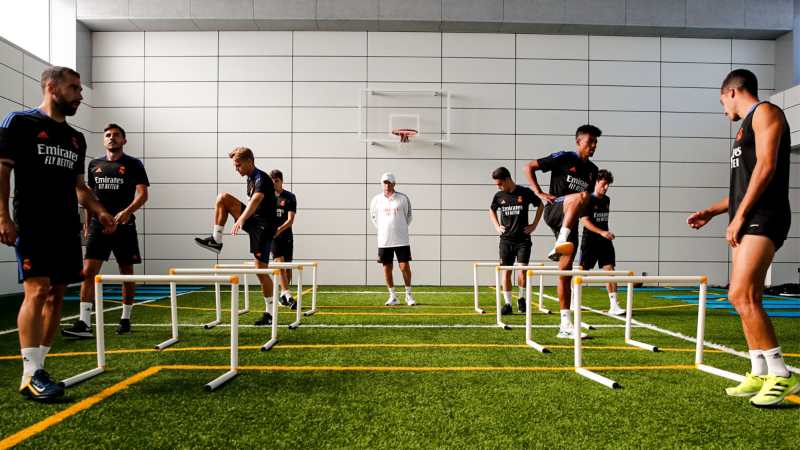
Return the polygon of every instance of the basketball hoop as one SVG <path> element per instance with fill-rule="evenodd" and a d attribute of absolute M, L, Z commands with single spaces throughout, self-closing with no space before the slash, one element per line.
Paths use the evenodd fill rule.
<path fill-rule="evenodd" d="M 413 129 L 405 128 L 398 128 L 392 130 L 392 134 L 400 137 L 400 143 L 408 143 L 410 140 L 410 138 L 417 135 L 417 130 Z"/>

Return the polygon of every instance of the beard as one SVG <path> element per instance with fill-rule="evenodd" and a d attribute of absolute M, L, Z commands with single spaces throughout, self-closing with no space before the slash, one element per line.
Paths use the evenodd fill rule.
<path fill-rule="evenodd" d="M 74 116 L 81 102 L 71 102 L 67 101 L 64 97 L 60 95 L 56 95 L 55 99 L 54 104 L 61 114 L 65 116 Z"/>

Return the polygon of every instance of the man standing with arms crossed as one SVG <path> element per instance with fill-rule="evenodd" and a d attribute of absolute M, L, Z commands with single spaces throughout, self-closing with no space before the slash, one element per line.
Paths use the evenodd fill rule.
<path fill-rule="evenodd" d="M 771 321 L 761 305 L 765 276 L 776 252 L 782 245 L 788 235 L 791 219 L 789 199 L 790 147 L 790 129 L 783 112 L 778 106 L 758 100 L 758 81 L 753 73 L 744 69 L 737 69 L 729 73 L 721 85 L 720 99 L 725 115 L 732 121 L 742 121 L 731 150 L 729 195 L 707 209 L 696 212 L 687 219 L 688 226 L 695 229 L 703 227 L 715 216 L 728 212 L 729 222 L 725 236 L 732 249 L 732 271 L 730 277 L 728 297 L 740 316 L 751 359 L 751 370 L 740 384 L 726 389 L 727 396 L 750 397 L 750 403 L 760 408 L 778 404 L 791 394 L 800 392 L 800 377 L 787 369 Z"/>
<path fill-rule="evenodd" d="M 134 274 L 133 265 L 141 262 L 134 212 L 141 208 L 147 200 L 149 182 L 143 165 L 141 161 L 124 153 L 123 148 L 127 142 L 125 131 L 121 126 L 111 123 L 104 128 L 103 142 L 106 152 L 106 156 L 90 161 L 88 168 L 88 185 L 104 207 L 114 216 L 117 228 L 114 234 L 104 234 L 100 223 L 88 213 L 84 231 L 87 238 L 83 272 L 85 278 L 81 286 L 80 318 L 69 328 L 61 329 L 62 336 L 78 338 L 91 338 L 91 316 L 94 299 L 94 276 L 98 274 L 104 262 L 108 260 L 112 250 L 118 264 L 120 274 Z M 135 294 L 135 283 L 124 283 L 122 291 L 122 315 L 116 334 L 130 333 L 130 320 Z"/>
<path fill-rule="evenodd" d="M 0 127 L 0 242 L 16 248 L 20 280 L 25 290 L 17 321 L 23 366 L 23 373 L 19 390 L 22 395 L 40 402 L 51 401 L 64 395 L 64 384 L 54 382 L 43 367 L 59 323 L 66 285 L 82 280 L 79 203 L 96 216 L 107 232 L 115 231 L 114 219 L 97 200 L 84 182 L 84 162 L 86 147 L 84 136 L 66 123 L 66 117 L 75 114 L 82 100 L 80 75 L 72 69 L 61 67 L 50 67 L 41 74 L 43 101 L 37 109 L 9 113 Z M 14 217 L 12 222 L 8 204 L 12 168 L 15 174 Z"/>
<path fill-rule="evenodd" d="M 546 205 L 544 213 L 544 220 L 557 237 L 556 243 L 548 256 L 551 260 L 558 261 L 560 270 L 572 270 L 578 238 L 578 220 L 588 202 L 590 192 L 594 190 L 598 169 L 589 159 L 595 152 L 598 139 L 603 132 L 595 126 L 586 124 L 579 127 L 575 134 L 576 152 L 567 151 L 557 152 L 543 158 L 529 162 L 526 172 L 532 190 Z M 571 288 L 571 277 L 558 277 L 558 294 L 560 305 L 560 329 L 557 338 L 572 339 L 574 329 L 570 316 Z M 551 172 L 549 193 L 543 192 L 536 178 L 536 171 Z"/>
<path fill-rule="evenodd" d="M 408 227 L 412 220 L 412 210 L 410 201 L 405 194 L 395 191 L 396 180 L 394 174 L 386 172 L 382 175 L 381 180 L 383 192 L 373 197 L 370 206 L 370 216 L 373 224 L 377 230 L 378 254 L 378 262 L 382 264 L 385 279 L 389 293 L 389 299 L 385 302 L 385 306 L 394 306 L 399 304 L 396 293 L 393 280 L 393 260 L 396 255 L 405 285 L 405 301 L 408 306 L 416 305 L 412 292 L 410 263 L 411 259 L 409 232 Z"/>
<path fill-rule="evenodd" d="M 247 193 L 249 200 L 246 205 L 230 193 L 224 192 L 218 195 L 215 205 L 215 217 L 212 235 L 205 238 L 195 238 L 195 243 L 201 247 L 219 254 L 222 249 L 222 234 L 229 215 L 235 220 L 231 233 L 235 235 L 241 230 L 248 232 L 250 243 L 250 252 L 254 255 L 256 268 L 267 268 L 275 232 L 276 198 L 273 182 L 269 175 L 256 167 L 252 150 L 245 147 L 238 147 L 229 153 L 236 171 L 242 176 L 247 178 Z M 260 319 L 254 323 L 258 326 L 272 325 L 271 311 L 273 284 L 272 279 L 266 274 L 257 275 L 260 281 L 265 302 L 265 311 Z"/>

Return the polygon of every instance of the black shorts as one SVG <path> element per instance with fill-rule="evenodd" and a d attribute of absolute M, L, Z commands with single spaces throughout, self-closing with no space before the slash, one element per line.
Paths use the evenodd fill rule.
<path fill-rule="evenodd" d="M 545 208 L 543 216 L 546 224 L 550 227 L 556 237 L 557 238 L 563 225 L 564 216 L 563 211 L 563 203 L 560 202 L 547 205 Z M 573 243 L 577 249 L 578 241 L 578 229 L 577 224 L 571 231 L 568 238 L 568 241 Z"/>
<path fill-rule="evenodd" d="M 499 244 L 499 253 L 501 265 L 508 266 L 512 265 L 516 262 L 522 265 L 527 265 L 530 260 L 532 245 L 531 241 L 523 241 L 519 242 L 500 239 Z"/>
<path fill-rule="evenodd" d="M 18 278 L 20 283 L 27 279 L 37 277 L 48 277 L 52 285 L 64 285 L 83 281 L 82 267 L 83 263 L 80 232 L 54 234 L 52 229 L 46 230 L 32 230 L 20 232 L 16 242 L 16 251 L 18 266 Z"/>
<path fill-rule="evenodd" d="M 749 217 L 744 223 L 742 227 L 742 235 L 759 235 L 768 237 L 774 244 L 776 252 L 781 247 L 787 238 L 791 224 L 791 216 L 785 217 L 780 217 L 773 215 L 756 212 Z"/>
<path fill-rule="evenodd" d="M 272 254 L 273 258 L 277 258 L 282 257 L 284 262 L 291 262 L 293 259 L 293 237 L 287 238 L 280 237 L 273 240 L 272 245 Z"/>
<path fill-rule="evenodd" d="M 612 241 L 600 238 L 603 240 L 583 240 L 581 247 L 581 255 L 580 264 L 584 271 L 593 269 L 596 264 L 601 268 L 608 266 L 616 266 L 615 255 L 615 250 Z"/>
<path fill-rule="evenodd" d="M 102 225 L 98 222 L 92 221 L 89 228 L 89 232 L 86 244 L 85 259 L 93 259 L 107 261 L 112 251 L 119 265 L 141 264 L 141 257 L 135 224 L 123 225 L 118 225 L 116 231 L 112 234 L 104 234 Z"/>
<path fill-rule="evenodd" d="M 242 229 L 248 233 L 250 242 L 250 251 L 258 261 L 268 264 L 270 255 L 272 248 L 272 239 L 275 231 L 271 223 L 267 222 L 262 218 L 251 216 L 244 224 Z M 242 213 L 246 209 L 246 205 L 240 202 Z"/>
<path fill-rule="evenodd" d="M 398 262 L 404 263 L 412 260 L 410 249 L 410 246 L 403 246 L 399 247 L 386 247 L 378 248 L 378 262 L 382 264 L 391 264 L 395 255 Z"/>

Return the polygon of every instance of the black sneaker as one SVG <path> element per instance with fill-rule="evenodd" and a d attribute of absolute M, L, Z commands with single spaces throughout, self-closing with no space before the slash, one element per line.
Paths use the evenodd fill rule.
<path fill-rule="evenodd" d="M 284 294 L 283 294 L 279 296 L 278 300 L 281 306 L 289 306 L 290 304 L 290 302 L 289 297 L 288 297 Z"/>
<path fill-rule="evenodd" d="M 512 313 L 512 306 L 509 304 L 504 304 L 501 309 L 501 315 L 511 315 Z"/>
<path fill-rule="evenodd" d="M 287 301 L 288 303 L 288 305 L 292 311 L 296 311 L 297 309 L 297 304 L 296 300 L 291 297 L 288 297 Z"/>
<path fill-rule="evenodd" d="M 67 337 L 79 339 L 91 339 L 94 337 L 91 328 L 84 322 L 78 319 L 71 327 L 67 328 L 62 328 L 61 331 L 62 336 Z"/>
<path fill-rule="evenodd" d="M 519 313 L 525 313 L 526 311 L 526 300 L 524 297 L 520 297 L 518 300 L 518 309 Z"/>
<path fill-rule="evenodd" d="M 130 319 L 121 319 L 119 323 L 118 327 L 116 331 L 116 334 L 120 335 L 129 333 L 131 332 L 131 328 Z"/>
<path fill-rule="evenodd" d="M 223 245 L 222 243 L 218 243 L 214 240 L 213 236 L 209 236 L 205 238 L 199 238 L 195 237 L 194 240 L 197 245 L 205 249 L 209 250 L 218 254 L 221 252 Z"/>
<path fill-rule="evenodd" d="M 264 312 L 261 319 L 257 320 L 254 324 L 254 325 L 259 326 L 267 326 L 272 325 L 273 320 L 271 314 L 267 312 Z"/>
<path fill-rule="evenodd" d="M 39 368 L 33 375 L 19 390 L 20 394 L 38 402 L 47 402 L 52 401 L 64 395 L 64 385 L 53 381 L 45 370 Z"/>

